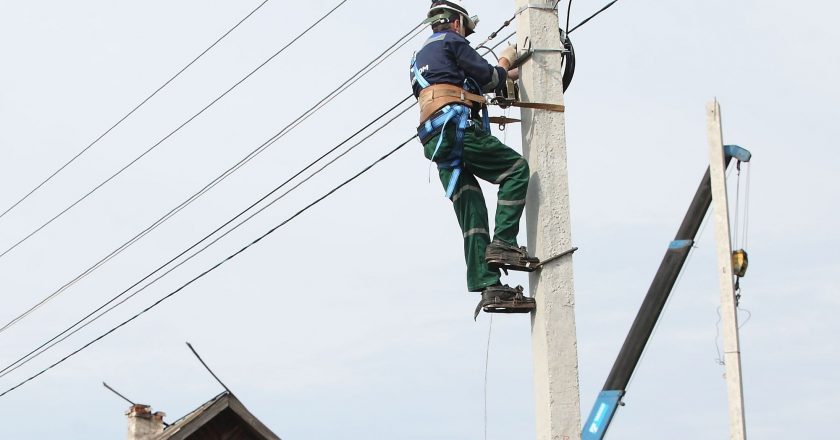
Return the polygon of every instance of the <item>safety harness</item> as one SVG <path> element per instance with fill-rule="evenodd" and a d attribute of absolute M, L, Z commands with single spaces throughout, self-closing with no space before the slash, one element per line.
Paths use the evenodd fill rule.
<path fill-rule="evenodd" d="M 453 171 L 446 188 L 446 197 L 451 199 L 463 166 L 462 160 L 464 144 L 464 136 L 466 129 L 474 124 L 470 117 L 472 106 L 478 104 L 482 109 L 482 123 L 484 132 L 490 133 L 489 113 L 483 96 L 469 92 L 468 88 L 481 92 L 472 79 L 466 78 L 463 88 L 447 84 L 439 84 L 431 85 L 422 75 L 417 65 L 415 53 L 411 63 L 413 78 L 412 83 L 416 82 L 421 88 L 421 92 L 418 98 L 421 114 L 420 124 L 418 128 L 418 137 L 423 145 L 435 136 L 440 134 L 437 144 L 431 158 L 434 162 L 444 137 L 447 124 L 451 121 L 455 124 L 455 141 L 452 149 L 447 157 L 436 162 L 439 169 L 452 169 Z M 434 39 L 438 34 L 434 34 L 429 40 Z"/>

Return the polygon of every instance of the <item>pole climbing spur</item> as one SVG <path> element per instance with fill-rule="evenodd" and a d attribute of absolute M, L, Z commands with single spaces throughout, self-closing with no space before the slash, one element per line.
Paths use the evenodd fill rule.
<path fill-rule="evenodd" d="M 529 313 L 537 308 L 535 299 L 524 295 L 524 290 L 521 285 L 514 288 L 504 285 L 494 285 L 486 288 L 482 293 L 482 298 L 476 307 L 474 314 L 475 320 L 481 310 L 487 313 Z M 504 266 L 497 266 L 507 273 L 507 269 L 528 271 L 529 272 L 540 269 L 549 263 L 576 252 L 578 248 L 574 247 L 540 262 L 537 257 L 528 257 L 524 247 L 518 248 L 496 242 L 489 244 L 486 253 L 489 265 L 492 256 L 497 262 L 499 243 L 512 251 L 508 255 L 515 254 L 524 260 L 528 260 L 528 264 L 520 265 L 521 269 L 517 269 L 510 265 Z M 500 259 L 509 261 L 512 259 L 502 255 Z M 490 248 L 496 243 L 495 249 Z"/>
<path fill-rule="evenodd" d="M 491 269 L 501 269 L 507 274 L 509 270 L 515 270 L 531 272 L 541 263 L 538 258 L 528 255 L 526 247 L 517 247 L 498 240 L 494 240 L 486 247 L 485 256 L 485 261 Z"/>
<path fill-rule="evenodd" d="M 525 296 L 523 287 L 518 285 L 515 289 L 506 285 L 496 285 L 487 287 L 482 293 L 482 298 L 476 307 L 474 314 L 474 321 L 481 310 L 487 313 L 529 313 L 537 308 L 534 298 Z"/>
<path fill-rule="evenodd" d="M 572 254 L 579 249 L 575 247 L 542 261 L 536 257 L 528 256 L 526 247 L 517 247 L 495 240 L 487 246 L 485 253 L 485 260 L 490 268 L 503 270 L 507 275 L 509 270 L 532 272 L 541 268 L 545 265 L 567 255 Z"/>

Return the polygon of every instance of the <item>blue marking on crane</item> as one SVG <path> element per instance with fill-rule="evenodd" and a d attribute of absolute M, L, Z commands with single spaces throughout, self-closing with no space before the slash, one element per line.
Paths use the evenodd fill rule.
<path fill-rule="evenodd" d="M 742 162 L 749 162 L 751 159 L 751 152 L 737 145 L 725 145 L 724 150 L 725 154 Z"/>
<path fill-rule="evenodd" d="M 675 240 L 670 243 L 669 248 L 670 249 L 674 250 L 681 249 L 687 247 L 689 247 L 693 245 L 693 240 Z"/>
<path fill-rule="evenodd" d="M 624 393 L 622 390 L 607 390 L 599 393 L 598 397 L 584 427 L 582 434 L 582 440 L 602 440 L 614 414 Z"/>

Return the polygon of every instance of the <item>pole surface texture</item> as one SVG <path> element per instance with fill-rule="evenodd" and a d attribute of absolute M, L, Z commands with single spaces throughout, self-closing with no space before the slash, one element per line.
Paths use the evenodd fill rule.
<path fill-rule="evenodd" d="M 729 409 L 730 436 L 731 440 L 742 440 L 746 439 L 739 336 L 738 331 L 737 308 L 734 287 L 734 282 L 727 190 L 725 176 L 724 148 L 723 144 L 720 107 L 717 101 L 707 104 L 706 113 L 710 154 L 710 171 L 717 246 L 717 270 L 720 281 L 721 305 L 721 314 L 723 326 L 724 357 Z"/>
<path fill-rule="evenodd" d="M 572 259 L 571 255 L 550 263 L 530 275 L 530 294 L 536 299 L 537 309 L 532 315 L 532 346 L 534 361 L 536 436 L 537 440 L 569 440 L 581 438 L 579 380 Z M 564 113 L 522 108 L 522 149 L 532 171 L 526 206 L 528 246 L 530 253 L 545 259 L 572 248 Z M 521 66 L 520 99 L 524 102 L 563 104 L 561 58 L 558 16 L 553 1 L 516 0 L 516 9 L 526 7 L 517 20 L 517 38 L 520 55 L 524 53 L 526 37 L 534 56 Z"/>

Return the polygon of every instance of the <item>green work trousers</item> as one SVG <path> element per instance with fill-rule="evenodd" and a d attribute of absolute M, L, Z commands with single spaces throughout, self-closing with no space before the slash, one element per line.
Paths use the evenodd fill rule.
<path fill-rule="evenodd" d="M 491 285 L 498 284 L 501 275 L 498 269 L 490 270 L 485 261 L 485 250 L 491 239 L 489 232 L 488 214 L 485 200 L 477 178 L 499 185 L 495 221 L 494 238 L 516 247 L 520 219 L 524 210 L 530 172 L 527 162 L 520 154 L 505 145 L 495 137 L 483 131 L 480 122 L 474 121 L 473 125 L 465 130 L 462 160 L 462 170 L 451 198 L 464 240 L 464 250 L 467 269 L 467 283 L 469 292 L 478 292 Z M 443 134 L 444 138 L 438 151 L 434 154 L 440 135 L 433 137 L 424 144 L 424 153 L 427 159 L 444 162 L 451 155 L 455 139 L 455 122 L 451 120 Z M 439 168 L 439 175 L 444 188 L 448 186 L 453 169 Z"/>

